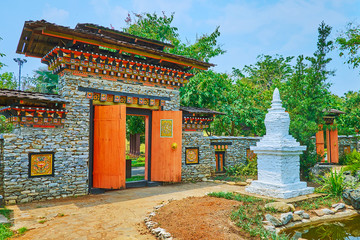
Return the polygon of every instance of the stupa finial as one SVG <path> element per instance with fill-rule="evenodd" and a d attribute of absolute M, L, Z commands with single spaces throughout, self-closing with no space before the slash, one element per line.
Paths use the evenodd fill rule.
<path fill-rule="evenodd" d="M 273 93 L 273 100 L 271 101 L 276 102 L 277 102 L 281 101 L 280 96 L 280 94 L 278 88 L 275 88 L 274 92 Z"/>

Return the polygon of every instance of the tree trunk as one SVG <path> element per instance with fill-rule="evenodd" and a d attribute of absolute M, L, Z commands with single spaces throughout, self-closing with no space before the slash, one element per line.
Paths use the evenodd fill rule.
<path fill-rule="evenodd" d="M 130 154 L 134 156 L 140 156 L 140 134 L 130 134 Z"/>

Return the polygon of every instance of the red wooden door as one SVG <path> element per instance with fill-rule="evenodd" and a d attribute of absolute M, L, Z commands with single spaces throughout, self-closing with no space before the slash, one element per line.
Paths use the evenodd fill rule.
<path fill-rule="evenodd" d="M 125 188 L 126 176 L 125 178 L 126 170 L 125 140 L 126 138 L 126 105 L 116 105 L 112 106 L 95 106 L 94 117 L 94 139 L 93 162 L 93 188 L 116 189 Z"/>
<path fill-rule="evenodd" d="M 152 131 L 151 154 L 151 181 L 174 182 L 181 182 L 182 150 L 182 111 L 153 111 L 152 118 Z"/>

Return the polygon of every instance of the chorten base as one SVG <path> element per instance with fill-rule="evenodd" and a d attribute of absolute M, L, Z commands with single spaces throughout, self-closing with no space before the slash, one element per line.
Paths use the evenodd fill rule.
<path fill-rule="evenodd" d="M 300 182 L 289 184 L 279 184 L 269 183 L 258 181 L 254 181 L 250 184 L 252 185 L 247 186 L 245 190 L 250 193 L 252 193 L 270 197 L 286 199 L 295 197 L 303 195 L 311 194 L 315 191 L 313 187 L 307 187 L 307 183 L 305 182 Z"/>

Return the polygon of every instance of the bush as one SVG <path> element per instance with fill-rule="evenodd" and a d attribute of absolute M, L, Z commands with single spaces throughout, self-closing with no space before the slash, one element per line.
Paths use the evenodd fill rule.
<path fill-rule="evenodd" d="M 257 158 L 252 158 L 252 160 L 248 160 L 248 164 L 238 164 L 233 166 L 225 167 L 226 171 L 226 174 L 229 176 L 236 176 L 234 177 L 243 176 L 252 176 L 257 175 Z"/>
<path fill-rule="evenodd" d="M 12 132 L 13 128 L 13 125 L 10 123 L 6 122 L 6 117 L 4 116 L 0 116 L 0 133 L 8 133 Z"/>
<path fill-rule="evenodd" d="M 335 170 L 331 170 L 330 173 L 324 176 L 320 176 L 321 180 L 317 182 L 322 185 L 318 190 L 322 193 L 326 193 L 333 196 L 341 196 L 341 195 L 345 188 L 345 186 L 343 174 L 343 170 L 341 169 L 339 173 Z"/>
<path fill-rule="evenodd" d="M 350 165 L 360 163 L 360 153 L 359 153 L 354 149 L 352 152 L 346 155 L 345 154 L 344 164 L 346 165 Z"/>

